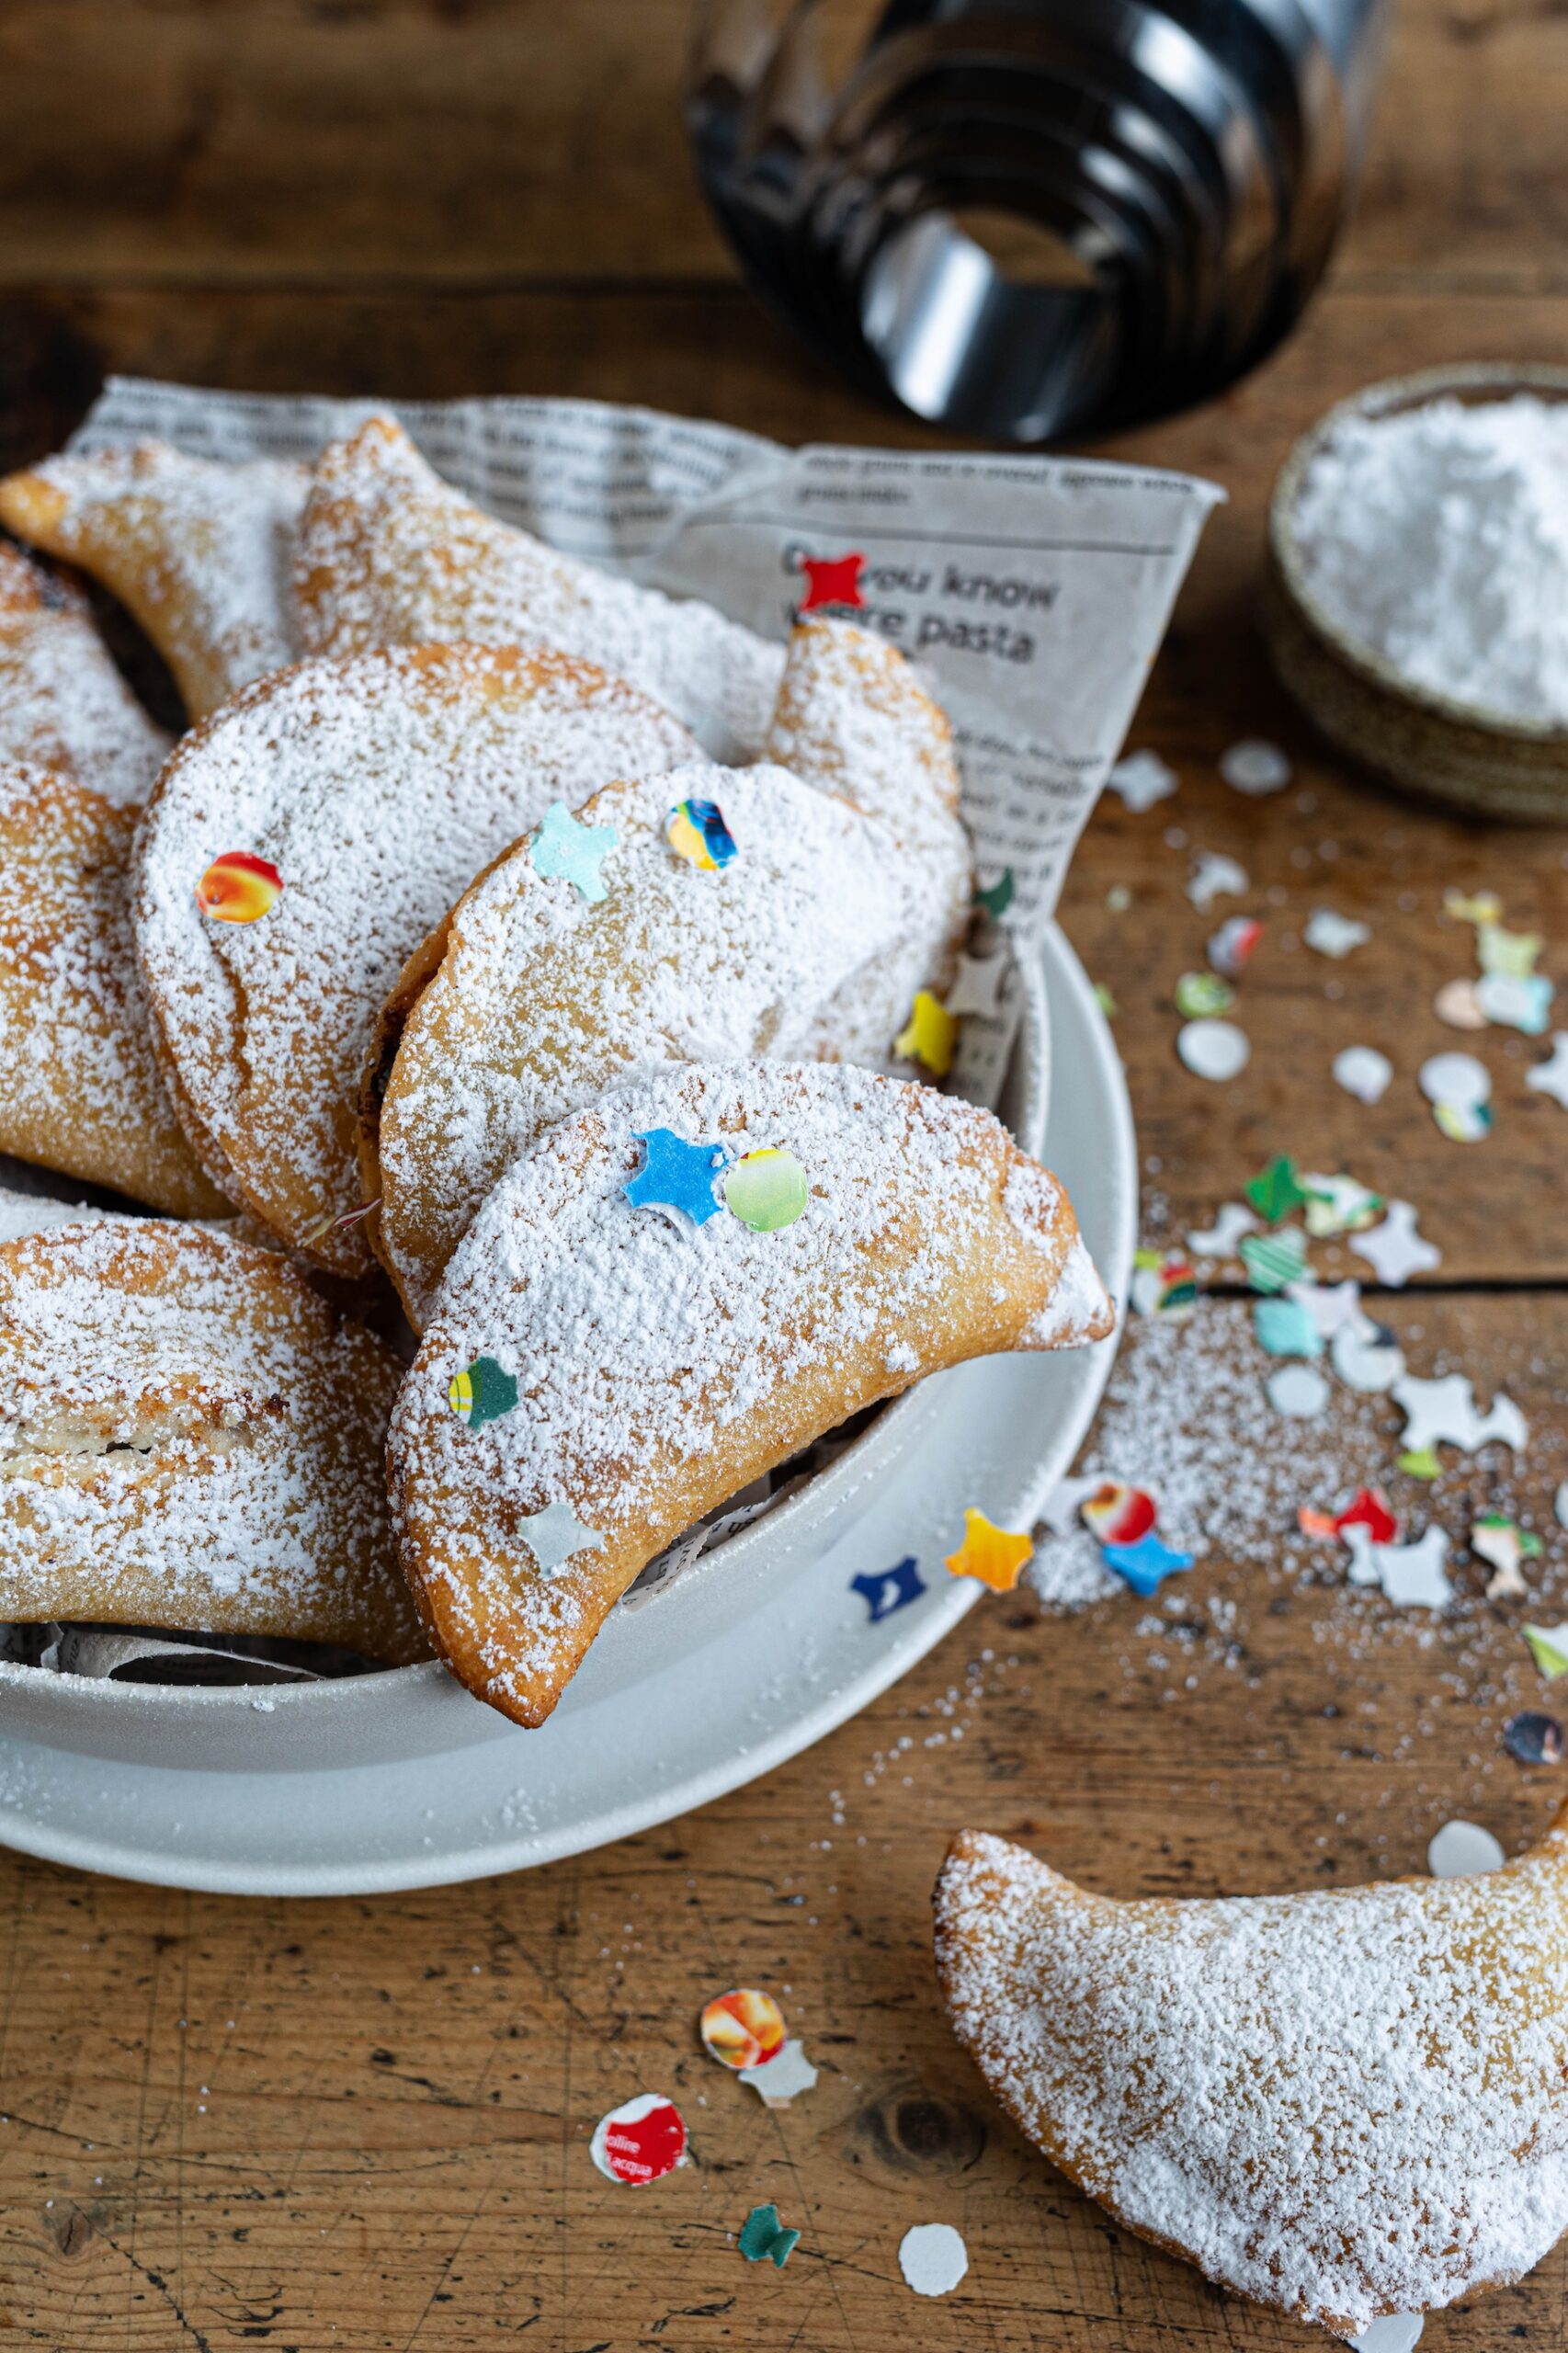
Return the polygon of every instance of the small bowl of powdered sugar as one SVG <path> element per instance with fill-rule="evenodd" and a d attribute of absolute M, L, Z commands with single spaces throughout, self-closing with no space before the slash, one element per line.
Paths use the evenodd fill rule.
<path fill-rule="evenodd" d="M 1277 483 L 1270 511 L 1266 635 L 1280 679 L 1329 739 L 1392 781 L 1484 816 L 1568 822 L 1568 369 L 1523 365 L 1449 368 L 1381 384 L 1335 407 L 1295 446 Z"/>

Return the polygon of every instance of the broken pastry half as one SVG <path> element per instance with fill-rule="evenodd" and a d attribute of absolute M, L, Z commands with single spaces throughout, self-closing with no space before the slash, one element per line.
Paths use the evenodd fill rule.
<path fill-rule="evenodd" d="M 461 642 L 496 645 L 545 644 L 587 659 L 650 692 L 725 756 L 752 756 L 761 745 L 779 678 L 780 650 L 699 599 L 676 599 L 597 568 L 493 517 L 438 477 L 395 419 L 381 415 L 322 452 L 302 521 L 295 576 L 304 651 L 342 655 L 381 646 Z"/>
<path fill-rule="evenodd" d="M 119 1220 L 74 1223 L 0 1245 L 0 1620 L 22 1622 L 67 1620 L 336 1643 L 392 1665 L 428 1654 L 396 1561 L 387 1516 L 382 1449 L 401 1367 L 390 1349 L 360 1325 L 336 1314 L 283 1258 L 176 1222 Z"/>
<path fill-rule="evenodd" d="M 1085 1891 L 1002 1838 L 965 1832 L 952 1845 L 935 1893 L 937 1972 L 952 2024 L 1005 2109 L 1053 2163 L 1132 2231 L 1192 2262 L 1219 2285 L 1350 2338 L 1382 2315 L 1425 2312 L 1524 2275 L 1568 2227 L 1568 1807 L 1536 1847 L 1494 1873 L 1251 1899 L 1115 1901 Z"/>
<path fill-rule="evenodd" d="M 115 804 L 132 804 L 144 801 L 171 741 L 148 715 L 116 667 L 97 628 L 86 599 L 77 585 L 0 541 L 0 769 L 18 762 L 69 776 Z"/>
<path fill-rule="evenodd" d="M 625 1089 L 551 1129 L 502 1176 L 460 1245 L 393 1418 L 388 1459 L 405 1572 L 438 1652 L 470 1689 L 523 1725 L 546 1720 L 618 1598 L 650 1561 L 704 1515 L 861 1408 L 902 1392 L 924 1374 L 988 1352 L 1071 1346 L 1108 1332 L 1112 1314 L 1064 1194 L 986 1112 L 920 1086 L 841 1067 L 735 1063 L 674 1072 Z"/>
<path fill-rule="evenodd" d="M 194 723 L 243 687 L 296 657 L 291 581 L 295 532 L 310 478 L 304 467 L 271 459 L 232 464 L 195 457 L 159 441 L 54 457 L 0 481 L 0 522 L 29 545 L 77 564 L 119 597 L 165 657 Z"/>
<path fill-rule="evenodd" d="M 696 752 L 691 737 L 662 707 L 623 682 L 562 654 L 438 645 L 303 664 L 261 681 L 183 739 L 163 771 L 142 828 L 136 921 L 144 982 L 177 1111 L 201 1158 L 232 1196 L 290 1246 L 345 1277 L 366 1273 L 372 1263 L 361 1227 L 357 1136 L 359 1080 L 379 1013 L 405 961 L 484 866 L 558 801 L 574 807 L 614 776 L 663 770 Z"/>
<path fill-rule="evenodd" d="M 115 804 L 70 778 L 30 767 L 0 767 L 0 1151 L 76 1179 L 105 1186 L 175 1216 L 218 1217 L 230 1206 L 205 1174 L 180 1125 L 160 1073 L 137 971 L 130 904 L 130 873 L 137 812 Z"/>

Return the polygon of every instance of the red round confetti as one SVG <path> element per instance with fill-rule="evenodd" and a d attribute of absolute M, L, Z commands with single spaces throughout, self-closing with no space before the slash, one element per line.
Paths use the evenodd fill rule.
<path fill-rule="evenodd" d="M 662 2095 L 649 2094 L 639 2097 L 602 2117 L 589 2144 L 594 2164 L 609 2179 L 631 2186 L 642 2186 L 665 2177 L 683 2161 L 687 2138 L 683 2119 L 673 2104 Z"/>

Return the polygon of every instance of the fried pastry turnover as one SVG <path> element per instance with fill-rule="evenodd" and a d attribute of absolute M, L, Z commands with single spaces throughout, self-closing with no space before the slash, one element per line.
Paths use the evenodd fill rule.
<path fill-rule="evenodd" d="M 1112 1316 L 1064 1194 L 986 1112 L 927 1089 L 849 1068 L 737 1063 L 685 1069 L 627 1088 L 552 1128 L 501 1176 L 459 1246 L 392 1421 L 391 1484 L 405 1571 L 437 1649 L 469 1688 L 521 1724 L 549 1716 L 615 1602 L 649 1562 L 705 1514 L 854 1413 L 936 1370 L 992 1351 L 1065 1347 L 1105 1334 Z"/>
<path fill-rule="evenodd" d="M 0 1150 L 85 1182 L 103 1185 L 176 1216 L 217 1216 L 229 1206 L 200 1167 L 183 1132 L 160 1073 L 137 971 L 130 907 L 130 872 L 137 815 L 68 778 L 39 767 L 0 767 Z"/>
<path fill-rule="evenodd" d="M 966 1832 L 953 1843 L 936 1891 L 936 1953 L 941 1990 L 955 2029 L 1008 2114 L 1057 2166 L 1131 2230 L 1195 2264 L 1218 2284 L 1348 2338 L 1384 2314 L 1424 2312 L 1522 2276 L 1568 2227 L 1568 1807 L 1537 1847 L 1493 1873 L 1249 1899 L 1116 1901 L 1086 1892 L 1005 1839 Z"/>
<path fill-rule="evenodd" d="M 461 641 L 494 645 L 544 644 L 586 659 L 653 694 L 725 756 L 752 756 L 761 746 L 779 677 L 780 651 L 699 599 L 675 599 L 561 552 L 527 532 L 498 520 L 439 478 L 396 420 L 381 415 L 323 452 L 316 468 L 301 532 L 295 579 L 304 652 L 341 655 L 383 646 Z"/>
<path fill-rule="evenodd" d="M 336 1643 L 393 1665 L 427 1654 L 389 1535 L 382 1455 L 386 1423 L 402 1369 L 391 1350 L 360 1325 L 337 1316 L 282 1257 L 176 1222 L 118 1221 L 83 1222 L 0 1244 L 0 1618 L 24 1622 L 60 1619 Z"/>
<path fill-rule="evenodd" d="M 372 1264 L 360 1226 L 336 1223 L 360 1211 L 356 1126 L 360 1075 L 379 1012 L 404 962 L 484 866 L 558 801 L 574 807 L 614 776 L 662 770 L 694 753 L 692 739 L 668 713 L 633 688 L 563 654 L 443 646 L 304 664 L 260 681 L 181 742 L 162 774 L 143 826 L 135 919 L 146 990 L 176 1108 L 202 1160 L 233 1196 L 289 1245 L 337 1273 L 356 1277 Z"/>
<path fill-rule="evenodd" d="M 144 710 L 111 660 L 79 587 L 0 542 L 0 768 L 20 763 L 71 777 L 113 803 L 131 804 L 144 801 L 171 741 Z"/>
<path fill-rule="evenodd" d="M 161 442 L 56 457 L 0 481 L 0 522 L 33 547 L 74 563 L 119 597 L 167 662 L 192 721 L 199 721 L 243 687 L 295 657 L 291 577 L 295 533 L 310 477 L 304 467 L 268 459 L 231 465 L 194 457 Z"/>

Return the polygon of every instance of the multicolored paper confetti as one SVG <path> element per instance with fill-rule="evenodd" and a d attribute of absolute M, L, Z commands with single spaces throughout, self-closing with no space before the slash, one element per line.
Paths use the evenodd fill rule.
<path fill-rule="evenodd" d="M 1131 1303 L 1136 1313 L 1159 1314 L 1176 1321 L 1184 1320 L 1195 1311 L 1199 1296 L 1196 1276 L 1188 1260 L 1145 1248 L 1134 1252 L 1133 1272 L 1130 1289 Z"/>
<path fill-rule="evenodd" d="M 1526 1711 L 1509 1719 L 1503 1728 L 1503 1741 L 1508 1754 L 1523 1764 L 1554 1766 L 1562 1761 L 1564 1752 L 1564 1729 L 1558 1720 L 1540 1712 Z"/>
<path fill-rule="evenodd" d="M 1174 992 L 1176 1009 L 1186 1018 L 1213 1017 L 1226 1013 L 1235 1002 L 1235 989 L 1217 972 L 1192 971 L 1180 975 Z"/>
<path fill-rule="evenodd" d="M 849 1589 L 860 1595 L 868 1603 L 869 1623 L 877 1624 L 915 1600 L 927 1590 L 920 1576 L 915 1556 L 907 1556 L 890 1569 L 880 1573 L 860 1573 L 849 1580 Z"/>
<path fill-rule="evenodd" d="M 920 1062 L 937 1077 L 947 1076 L 952 1066 L 959 1032 L 958 1019 L 930 991 L 921 990 L 916 994 L 908 1022 L 894 1042 L 894 1052 L 903 1059 Z"/>
<path fill-rule="evenodd" d="M 1486 1589 L 1487 1599 L 1522 1598 L 1528 1589 L 1520 1566 L 1525 1560 L 1540 1558 L 1544 1549 L 1541 1539 L 1505 1515 L 1485 1514 L 1472 1521 L 1470 1535 L 1471 1550 L 1494 1571 Z"/>
<path fill-rule="evenodd" d="M 518 1401 L 518 1386 L 516 1378 L 490 1355 L 481 1355 L 449 1379 L 447 1395 L 451 1411 L 472 1430 L 513 1412 Z"/>
<path fill-rule="evenodd" d="M 515 1525 L 534 1556 L 538 1567 L 545 1576 L 551 1576 L 568 1562 L 584 1551 L 604 1551 L 604 1535 L 582 1523 L 567 1502 L 555 1500 L 538 1514 L 520 1516 Z"/>
<path fill-rule="evenodd" d="M 1351 1176 L 1308 1172 L 1301 1179 L 1308 1195 L 1304 1219 L 1309 1235 L 1316 1239 L 1333 1238 L 1368 1228 L 1386 1207 L 1385 1199 Z"/>
<path fill-rule="evenodd" d="M 1309 1201 L 1312 1196 L 1298 1177 L 1292 1159 L 1278 1154 L 1244 1188 L 1247 1202 L 1270 1224 L 1278 1224 Z"/>
<path fill-rule="evenodd" d="M 770 2203 L 752 2209 L 738 2236 L 738 2250 L 747 2262 L 771 2261 L 781 2271 L 801 2237 L 800 2230 L 782 2226 L 776 2205 Z"/>
<path fill-rule="evenodd" d="M 1283 1291 L 1287 1285 L 1301 1277 L 1306 1262 L 1306 1238 L 1299 1228 L 1287 1226 L 1267 1234 L 1250 1234 L 1242 1238 L 1238 1251 L 1253 1290 L 1268 1296 Z"/>
<path fill-rule="evenodd" d="M 1568 1672 L 1568 1622 L 1552 1628 L 1525 1625 L 1521 1630 L 1540 1672 L 1551 1681 Z"/>
<path fill-rule="evenodd" d="M 686 2160 L 687 2131 L 679 2112 L 664 2095 L 649 2093 L 638 2097 L 605 2115 L 596 2128 L 588 2149 L 594 2165 L 608 2180 L 628 2186 L 644 2186 L 665 2177 Z"/>
<path fill-rule="evenodd" d="M 737 854 L 737 845 L 727 828 L 718 803 L 705 798 L 683 800 L 671 808 L 666 822 L 666 836 L 675 853 L 703 871 L 717 871 L 729 865 Z"/>
<path fill-rule="evenodd" d="M 999 1529 L 980 1509 L 966 1507 L 964 1540 L 954 1553 L 945 1556 L 945 1564 L 952 1575 L 973 1578 L 997 1592 L 1012 1591 L 1035 1548 L 1028 1534 Z"/>
<path fill-rule="evenodd" d="M 734 1988 L 708 2001 L 699 2016 L 699 2035 L 709 2056 L 735 2072 L 771 2062 L 783 2047 L 787 2029 L 782 2013 L 773 1996 L 756 1988 Z"/>
<path fill-rule="evenodd" d="M 756 1233 L 780 1231 L 796 1222 L 805 1211 L 809 1199 L 809 1187 L 804 1170 L 793 1154 L 784 1148 L 764 1147 L 746 1153 L 730 1164 L 719 1183 L 726 1205 L 742 1224 Z"/>
<path fill-rule="evenodd" d="M 1392 1199 L 1384 1223 L 1349 1241 L 1351 1249 L 1373 1267 L 1380 1283 L 1388 1288 L 1403 1288 L 1414 1273 L 1434 1270 L 1441 1262 L 1441 1252 L 1418 1233 L 1415 1210 L 1409 1201 Z"/>
<path fill-rule="evenodd" d="M 1100 1544 L 1133 1545 L 1155 1527 L 1158 1507 L 1153 1495 L 1140 1487 L 1116 1482 L 1101 1482 L 1078 1506 L 1083 1518 Z"/>
<path fill-rule="evenodd" d="M 284 892 L 283 880 L 276 866 L 264 858 L 244 851 L 231 851 L 214 859 L 198 881 L 195 896 L 202 912 L 211 918 L 232 924 L 248 924 L 270 913 Z"/>
<path fill-rule="evenodd" d="M 1251 959 L 1262 938 L 1264 926 L 1257 919 L 1239 915 L 1229 918 L 1210 939 L 1207 949 L 1208 958 L 1214 972 L 1229 982 L 1238 979 Z"/>
<path fill-rule="evenodd" d="M 662 1209 L 697 1227 L 719 1213 L 722 1205 L 715 1191 L 716 1174 L 729 1164 L 729 1153 L 723 1145 L 692 1143 L 666 1128 L 640 1132 L 634 1139 L 643 1146 L 643 1161 L 635 1175 L 621 1186 L 626 1199 L 632 1206 Z"/>
<path fill-rule="evenodd" d="M 1250 1043 L 1244 1032 L 1233 1023 L 1219 1019 L 1203 1018 L 1187 1021 L 1177 1034 L 1177 1052 L 1185 1066 L 1194 1074 L 1215 1083 L 1225 1083 L 1238 1075 L 1250 1060 Z"/>
<path fill-rule="evenodd" d="M 1142 1596 L 1152 1595 L 1166 1576 L 1192 1569 L 1194 1555 L 1170 1548 L 1154 1530 L 1130 1544 L 1108 1544 L 1103 1547 L 1103 1561 Z"/>

